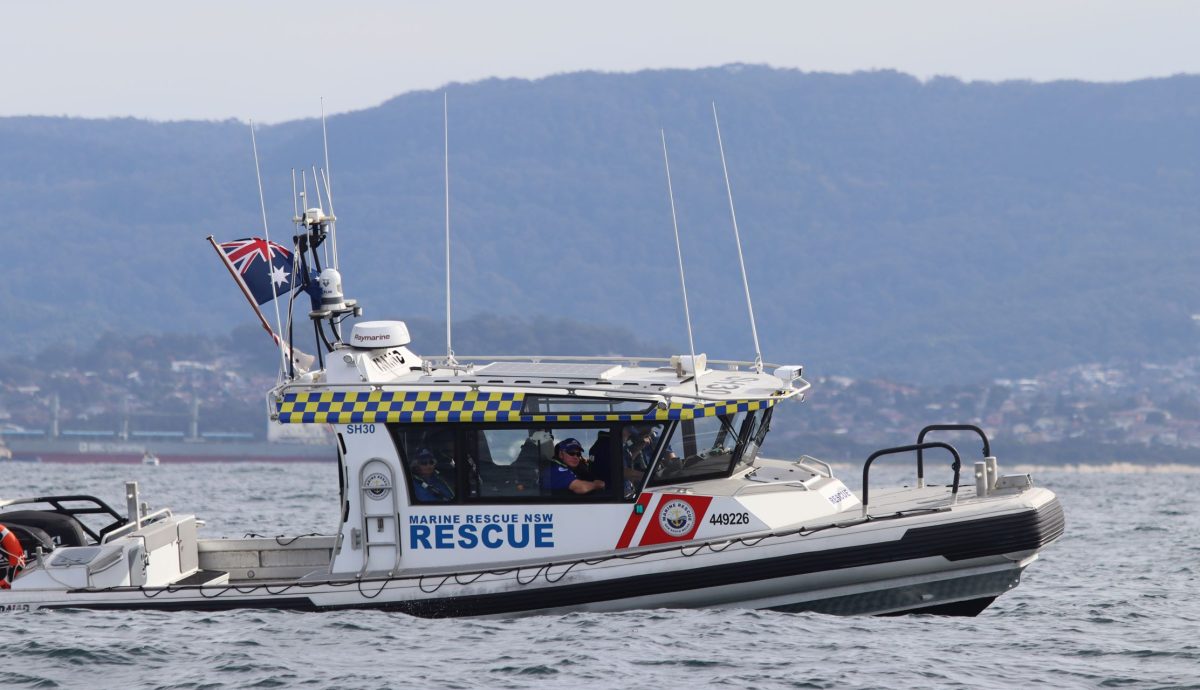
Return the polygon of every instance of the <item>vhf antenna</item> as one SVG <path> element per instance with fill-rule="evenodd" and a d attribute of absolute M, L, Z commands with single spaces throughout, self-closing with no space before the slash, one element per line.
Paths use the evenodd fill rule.
<path fill-rule="evenodd" d="M 332 247 L 332 264 L 336 271 L 338 258 L 335 238 L 336 236 L 336 219 L 333 210 L 333 204 L 327 171 L 320 170 L 321 181 L 325 188 L 326 192 L 326 197 L 330 206 L 330 212 L 328 218 L 330 230 L 330 235 Z M 327 256 L 327 264 L 330 260 Z"/>
<path fill-rule="evenodd" d="M 734 232 L 750 321 L 755 350 L 755 371 L 759 374 L 763 373 L 763 360 L 756 327 L 756 323 L 751 300 L 750 292 L 736 216 L 730 182 L 719 124 L 715 100 L 712 105 L 714 120 L 731 214 L 732 224 Z"/>
<path fill-rule="evenodd" d="M 300 247 L 293 236 L 293 246 L 291 274 L 289 285 L 289 299 L 287 308 L 286 329 L 286 334 L 281 333 L 280 337 L 286 337 L 288 352 L 288 379 L 293 381 L 296 377 L 296 369 L 299 362 L 296 350 L 294 346 L 294 308 L 298 283 L 306 273 L 302 269 L 303 263 L 303 254 Z M 295 171 L 292 167 L 294 217 L 298 219 L 299 213 Z M 311 360 L 303 367 L 307 370 L 311 367 Z"/>
<path fill-rule="evenodd" d="M 323 96 L 320 101 L 325 165 L 322 177 L 325 186 L 326 196 L 330 206 L 329 216 L 330 230 L 330 237 L 332 248 L 332 262 L 334 270 L 338 270 L 338 255 L 336 233 L 336 218 L 331 189 L 331 171 L 329 159 L 329 150 Z"/>
<path fill-rule="evenodd" d="M 323 213 L 324 202 L 322 198 L 320 181 L 321 181 L 317 168 L 313 164 L 312 169 L 314 177 L 314 184 L 317 200 L 317 207 Z M 329 254 L 330 250 L 328 245 L 324 245 L 323 251 L 325 259 L 325 266 L 332 266 Z M 325 220 L 327 225 L 329 220 L 330 216 L 326 216 Z"/>
<path fill-rule="evenodd" d="M 300 173 L 300 182 L 298 184 L 297 169 L 292 167 L 291 172 L 293 191 L 293 223 L 297 226 L 297 230 L 307 235 L 307 230 L 305 222 L 305 213 L 307 209 L 307 185 L 306 172 L 301 168 Z M 307 249 L 307 242 L 302 244 L 294 239 L 294 243 L 297 253 L 301 253 L 302 248 Z"/>
<path fill-rule="evenodd" d="M 311 166 L 314 177 L 314 184 L 317 202 L 317 208 L 323 209 L 323 205 L 324 205 L 321 192 L 321 186 L 319 183 L 320 179 L 318 175 L 316 165 Z"/>
<path fill-rule="evenodd" d="M 445 217 L 445 268 L 446 290 L 446 329 L 447 365 L 453 367 L 457 365 L 454 355 L 451 336 L 451 257 L 450 234 L 450 198 L 449 175 L 448 138 L 448 97 L 447 92 L 443 92 L 444 158 Z"/>
<path fill-rule="evenodd" d="M 693 373 L 693 381 L 697 397 L 700 396 L 698 381 L 700 373 L 700 368 L 696 358 L 691 320 L 688 303 L 684 270 L 675 203 L 674 199 L 669 166 L 669 161 L 665 134 L 665 130 L 660 129 L 667 180 L 671 212 L 680 273 L 681 284 Z"/>
<path fill-rule="evenodd" d="M 275 313 L 276 327 L 275 338 L 280 350 L 281 363 L 280 376 L 288 369 L 288 359 L 283 341 L 280 335 L 282 331 L 281 320 L 278 302 L 278 293 L 273 273 L 274 266 L 273 259 L 273 249 L 270 239 L 260 166 L 253 120 L 249 122 L 255 164 L 264 234 L 264 238 L 266 243 L 265 256 L 271 276 L 272 301 Z"/>
<path fill-rule="evenodd" d="M 298 224 L 300 221 L 300 215 L 298 191 L 297 184 L 296 171 L 294 167 L 291 170 L 293 190 L 294 222 Z"/>

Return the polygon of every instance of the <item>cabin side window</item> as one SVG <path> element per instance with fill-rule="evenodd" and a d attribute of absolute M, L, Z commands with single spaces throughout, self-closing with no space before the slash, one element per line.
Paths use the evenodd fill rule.
<path fill-rule="evenodd" d="M 398 427 L 393 435 L 401 461 L 407 473 L 411 499 L 416 503 L 431 504 L 455 502 L 460 492 L 457 479 L 458 457 L 455 435 L 452 428 L 433 425 L 415 425 Z"/>
<path fill-rule="evenodd" d="M 652 411 L 656 404 L 652 401 L 603 398 L 591 398 L 530 395 L 526 397 L 522 409 L 522 414 L 591 414 L 620 413 L 644 415 Z"/>
<path fill-rule="evenodd" d="M 468 482 L 471 497 L 478 499 L 501 498 L 521 498 L 536 499 L 539 495 L 539 476 L 542 469 L 553 459 L 554 435 L 547 429 L 507 428 L 474 430 L 468 433 L 467 443 L 475 451 L 468 454 Z"/>
<path fill-rule="evenodd" d="M 577 500 L 607 500 L 621 496 L 612 464 L 604 461 L 613 455 L 612 428 L 607 425 L 567 425 L 549 423 L 539 426 L 479 428 L 466 432 L 468 500 L 486 502 L 513 500 L 536 501 Z"/>
<path fill-rule="evenodd" d="M 408 479 L 410 501 L 415 505 L 454 503 L 559 503 L 633 500 L 658 454 L 665 426 L 661 423 L 599 422 L 547 422 L 543 423 L 421 424 L 391 425 L 391 432 Z"/>

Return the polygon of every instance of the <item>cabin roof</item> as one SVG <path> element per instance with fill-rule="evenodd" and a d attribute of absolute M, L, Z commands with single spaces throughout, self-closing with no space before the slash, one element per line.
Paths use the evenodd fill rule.
<path fill-rule="evenodd" d="M 330 376 L 320 383 L 289 382 L 272 392 L 276 419 L 289 423 L 616 421 L 647 421 L 690 418 L 765 408 L 803 392 L 809 385 L 802 379 L 783 381 L 775 375 L 742 369 L 754 363 L 720 362 L 728 369 L 703 369 L 698 377 L 669 360 L 594 358 L 547 362 L 539 358 L 505 358 L 497 362 L 465 357 L 451 363 L 423 361 L 421 365 L 394 369 L 342 370 L 352 376 Z M 555 400 L 553 409 L 530 406 L 538 398 Z M 614 403 L 643 400 L 645 406 Z"/>

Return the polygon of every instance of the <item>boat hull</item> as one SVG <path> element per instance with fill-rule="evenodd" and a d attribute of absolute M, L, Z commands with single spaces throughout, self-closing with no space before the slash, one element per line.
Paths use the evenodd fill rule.
<path fill-rule="evenodd" d="M 973 615 L 1019 583 L 1022 571 L 1044 546 L 1063 533 L 1065 522 L 1059 501 L 1046 491 L 1041 502 L 986 516 L 970 517 L 949 511 L 862 522 L 857 525 L 719 542 L 695 543 L 660 550 L 602 555 L 585 560 L 521 565 L 478 572 L 354 576 L 322 575 L 286 581 L 175 585 L 168 587 L 92 590 L 8 592 L 2 599 L 6 611 L 67 607 L 101 609 L 205 610 L 264 608 L 299 610 L 378 609 L 426 617 L 499 616 L 572 611 L 614 611 L 651 608 L 750 608 L 848 615 L 868 615 L 921 612 Z"/>

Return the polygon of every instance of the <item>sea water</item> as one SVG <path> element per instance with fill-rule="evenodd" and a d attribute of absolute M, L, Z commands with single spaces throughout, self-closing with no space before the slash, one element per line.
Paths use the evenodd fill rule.
<path fill-rule="evenodd" d="M 646 610 L 607 614 L 582 613 L 489 620 L 424 620 L 400 614 L 365 611 L 310 613 L 256 610 L 203 613 L 52 611 L 6 615 L 0 658 L 0 687 L 25 688 L 516 688 L 539 687 L 655 688 L 1104 687 L 1200 687 L 1200 473 L 1085 472 L 1045 469 L 1034 474 L 1035 483 L 1057 491 L 1067 512 L 1067 533 L 1027 569 L 1022 584 L 976 618 L 922 617 L 854 618 L 738 610 Z M 150 508 L 169 507 L 204 518 L 203 536 L 332 534 L 336 517 L 336 473 L 332 464 L 258 465 L 67 466 L 3 463 L 0 497 L 91 492 L 124 511 L 123 481 L 136 479 Z M 888 482 L 887 472 L 872 471 L 872 487 Z"/>

